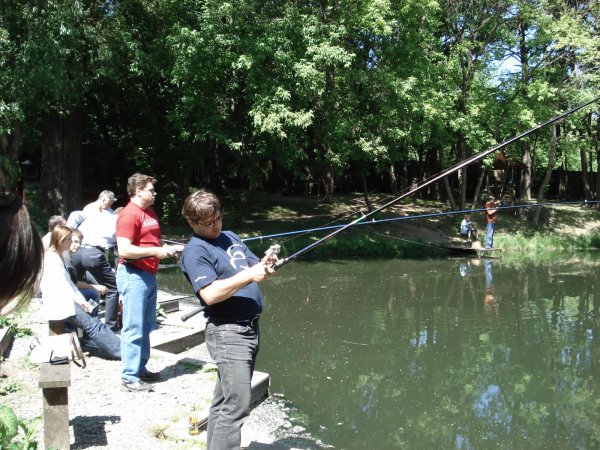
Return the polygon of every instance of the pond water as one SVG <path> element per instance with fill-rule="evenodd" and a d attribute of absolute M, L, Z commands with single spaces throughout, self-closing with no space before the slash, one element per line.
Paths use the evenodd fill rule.
<path fill-rule="evenodd" d="M 313 436 L 340 449 L 423 449 L 540 448 L 581 449 L 600 448 L 600 284 L 597 276 L 598 256 L 560 257 L 552 266 L 523 264 L 516 267 L 500 260 L 468 259 L 307 262 L 294 261 L 280 269 L 274 277 L 261 285 L 267 304 L 261 319 L 261 350 L 256 368 L 272 375 L 272 392 L 281 394 L 294 410 L 293 424 L 305 427 Z M 160 274 L 162 286 L 188 293 L 189 289 L 176 274 Z"/>

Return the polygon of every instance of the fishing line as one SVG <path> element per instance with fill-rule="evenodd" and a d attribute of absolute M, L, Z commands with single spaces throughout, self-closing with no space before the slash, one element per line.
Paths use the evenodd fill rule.
<path fill-rule="evenodd" d="M 397 203 L 404 198 L 462 168 L 492 153 L 513 143 L 520 139 L 585 107 L 600 100 L 600 96 L 589 101 L 557 116 L 552 118 L 537 126 L 503 142 L 488 149 L 472 156 L 411 189 L 407 192 L 399 196 L 380 207 L 336 230 L 304 248 L 285 258 L 279 260 L 273 267 L 275 270 L 288 263 L 304 253 L 309 251 L 315 247 L 332 238 L 346 229 L 351 227 L 365 220 L 383 210 Z"/>
<path fill-rule="evenodd" d="M 273 265 L 273 269 L 276 270 L 328 240 L 345 230 L 364 221 L 385 209 L 397 203 L 401 200 L 423 188 L 436 182 L 458 170 L 529 135 L 546 126 L 562 119 L 587 106 L 600 100 L 600 96 L 591 100 L 554 117 L 531 129 L 517 135 L 480 153 L 474 155 L 444 171 L 434 176 L 412 188 L 376 209 L 365 214 L 361 217 L 333 231 L 327 235 L 287 257 L 280 259 Z M 203 307 L 189 313 L 182 317 L 183 321 L 196 314 L 202 311 Z"/>
<path fill-rule="evenodd" d="M 406 220 L 430 218 L 478 212 L 483 212 L 487 208 L 477 208 L 475 209 L 470 209 L 422 214 L 388 218 L 380 219 L 372 219 L 368 221 L 355 224 L 359 226 Z M 251 237 L 242 239 L 242 241 L 247 242 L 258 240 L 271 239 L 283 236 L 298 234 L 305 234 L 334 229 L 338 229 L 346 225 L 334 225 L 329 226 L 305 229 L 274 234 Z M 500 206 L 496 209 L 517 209 L 559 205 L 600 203 L 600 201 L 581 200 L 579 201 L 551 202 L 534 203 L 530 204 L 516 205 Z"/>
<path fill-rule="evenodd" d="M 421 214 L 380 219 L 372 219 L 369 221 L 357 223 L 356 226 L 362 226 L 389 222 L 440 217 L 446 216 L 479 212 L 484 212 L 487 208 L 474 208 L 461 210 Z M 320 227 L 297 230 L 273 234 L 256 236 L 254 237 L 242 238 L 242 242 L 249 242 L 257 240 L 263 240 L 292 235 L 304 235 L 316 232 L 342 228 L 347 225 L 330 225 Z M 552 202 L 546 202 L 516 205 L 498 206 L 497 209 L 501 210 L 529 208 L 550 206 L 563 205 L 583 204 L 583 205 L 600 203 L 600 200 L 580 200 L 576 201 Z M 179 245 L 185 245 L 185 242 L 168 239 L 163 239 L 164 242 Z M 289 239 L 281 242 L 282 244 L 291 240 Z"/>

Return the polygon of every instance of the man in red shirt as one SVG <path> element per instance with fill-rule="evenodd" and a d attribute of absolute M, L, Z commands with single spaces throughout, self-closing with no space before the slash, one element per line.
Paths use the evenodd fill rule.
<path fill-rule="evenodd" d="M 154 203 L 156 196 L 154 185 L 157 179 L 137 172 L 128 179 L 127 190 L 130 201 L 120 213 L 117 221 L 116 235 L 119 257 L 119 264 L 116 277 L 118 290 L 123 299 L 123 326 L 121 333 L 122 384 L 127 391 L 152 391 L 152 386 L 145 381 L 155 381 L 160 378 L 159 374 L 151 372 L 145 367 L 150 357 L 150 332 L 155 328 L 157 292 L 156 275 L 160 259 L 175 255 L 176 247 L 161 246 L 161 233 L 157 214 L 151 207 Z"/>
<path fill-rule="evenodd" d="M 490 250 L 493 246 L 493 239 L 495 230 L 495 226 L 497 219 L 496 217 L 497 213 L 497 209 L 499 202 L 496 201 L 494 196 L 491 195 L 485 205 L 486 238 L 485 248 Z"/>

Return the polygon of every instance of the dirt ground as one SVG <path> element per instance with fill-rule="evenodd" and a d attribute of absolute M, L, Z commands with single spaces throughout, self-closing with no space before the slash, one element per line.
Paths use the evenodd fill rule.
<path fill-rule="evenodd" d="M 205 448 L 205 433 L 191 437 L 188 432 L 188 418 L 201 416 L 201 411 L 209 405 L 217 371 L 211 363 L 204 345 L 199 345 L 177 355 L 153 351 L 149 365 L 150 370 L 161 372 L 161 381 L 154 384 L 154 392 L 133 393 L 122 390 L 120 383 L 120 361 L 110 361 L 87 353 L 87 367 L 81 368 L 71 363 L 71 385 L 69 389 L 69 406 L 71 449 L 126 449 L 134 450 L 186 448 Z M 0 403 L 9 405 L 21 419 L 32 420 L 42 417 L 42 394 L 38 387 L 39 367 L 29 362 L 29 353 L 36 336 L 48 335 L 47 322 L 41 320 L 38 300 L 34 299 L 19 320 L 20 327 L 31 329 L 34 335 L 16 338 L 5 354 L 0 369 L 3 394 Z M 242 445 L 249 449 L 288 448 L 317 449 L 325 447 L 291 425 L 286 413 L 286 406 L 280 399 L 270 398 L 255 408 L 243 429 Z M 43 448 L 43 424 L 38 422 L 38 448 Z M 162 327 L 169 332 L 167 324 Z"/>

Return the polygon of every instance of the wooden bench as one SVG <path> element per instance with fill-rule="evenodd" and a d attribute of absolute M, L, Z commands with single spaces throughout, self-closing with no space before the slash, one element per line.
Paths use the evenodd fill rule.
<path fill-rule="evenodd" d="M 38 386 L 42 389 L 43 401 L 44 440 L 45 448 L 50 449 L 62 450 L 70 448 L 69 418 L 68 405 L 68 388 L 71 384 L 70 375 L 70 364 L 53 365 L 49 363 L 42 363 L 40 366 L 40 374 Z M 49 321 L 49 335 L 56 335 L 64 332 L 64 325 L 63 321 Z"/>
<path fill-rule="evenodd" d="M 42 363 L 40 366 L 40 376 L 38 386 L 42 389 L 43 401 L 44 438 L 45 448 L 61 450 L 70 448 L 69 420 L 68 403 L 68 388 L 71 384 L 70 375 L 70 364 L 54 365 L 47 363 Z"/>

